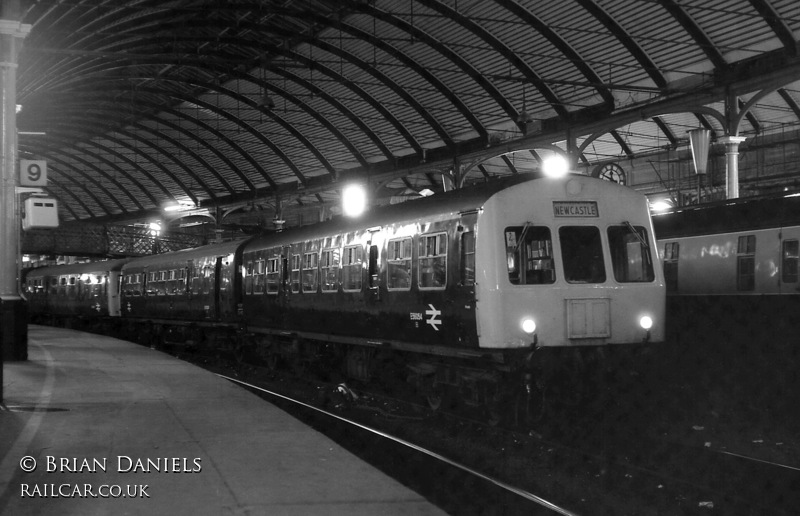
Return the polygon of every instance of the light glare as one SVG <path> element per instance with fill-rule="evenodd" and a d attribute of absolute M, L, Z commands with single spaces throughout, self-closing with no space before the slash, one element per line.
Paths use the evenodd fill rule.
<path fill-rule="evenodd" d="M 366 193 L 364 188 L 360 185 L 351 185 L 344 188 L 342 196 L 343 213 L 349 217 L 358 217 L 366 210 Z"/>
<path fill-rule="evenodd" d="M 545 159 L 542 164 L 542 169 L 545 175 L 555 178 L 565 176 L 569 170 L 569 166 L 567 161 L 562 155 L 554 155 Z"/>
<path fill-rule="evenodd" d="M 536 329 L 536 325 L 533 319 L 527 318 L 523 320 L 521 324 L 522 328 L 525 333 L 530 334 L 534 333 Z"/>

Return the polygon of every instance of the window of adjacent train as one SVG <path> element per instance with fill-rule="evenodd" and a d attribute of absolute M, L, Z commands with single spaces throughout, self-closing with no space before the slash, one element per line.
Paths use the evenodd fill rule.
<path fill-rule="evenodd" d="M 266 261 L 266 288 L 267 294 L 277 294 L 280 286 L 280 270 L 281 256 L 275 256 Z M 265 263 L 262 259 L 261 264 L 263 268 Z"/>
<path fill-rule="evenodd" d="M 303 277 L 302 288 L 303 292 L 316 292 L 318 281 L 318 254 L 315 252 L 303 254 L 303 266 L 302 273 Z"/>
<path fill-rule="evenodd" d="M 638 282 L 652 282 L 654 278 L 654 271 L 650 248 L 647 238 L 647 230 L 641 226 L 626 225 L 620 226 L 612 226 L 608 228 L 609 247 L 615 280 L 621 283 Z"/>
<path fill-rule="evenodd" d="M 390 290 L 410 290 L 411 282 L 412 239 L 409 238 L 389 240 L 387 250 L 387 288 Z"/>
<path fill-rule="evenodd" d="M 558 229 L 565 278 L 568 283 L 602 283 L 606 281 L 606 277 L 600 233 L 599 228 L 592 226 L 565 226 Z"/>
<path fill-rule="evenodd" d="M 678 274 L 679 252 L 679 242 L 666 242 L 664 248 L 664 273 L 667 291 L 670 292 L 677 292 L 678 288 Z"/>
<path fill-rule="evenodd" d="M 420 235 L 419 240 L 418 271 L 418 285 L 420 289 L 433 288 L 444 288 L 446 283 L 447 273 L 447 237 L 445 233 L 430 235 Z"/>
<path fill-rule="evenodd" d="M 291 292 L 296 293 L 300 293 L 301 275 L 301 255 L 297 254 L 293 254 L 291 257 Z"/>
<path fill-rule="evenodd" d="M 788 283 L 794 283 L 798 282 L 798 266 L 800 258 L 798 240 L 784 240 L 782 243 L 782 281 Z"/>
<path fill-rule="evenodd" d="M 466 286 L 474 285 L 475 281 L 475 239 L 474 232 L 464 232 L 461 237 L 460 258 L 460 281 L 461 285 Z"/>
<path fill-rule="evenodd" d="M 548 227 L 527 224 L 523 226 L 513 226 L 505 228 L 505 243 L 507 265 L 510 283 L 516 285 L 552 284 L 555 280 L 555 271 L 551 233 Z"/>
<path fill-rule="evenodd" d="M 363 252 L 363 247 L 359 245 L 349 246 L 344 248 L 344 252 L 342 258 L 342 287 L 344 291 L 360 291 L 362 286 L 362 274 Z"/>
<path fill-rule="evenodd" d="M 737 256 L 737 290 L 742 291 L 753 291 L 755 287 L 755 260 L 756 240 L 755 235 L 747 235 L 738 237 Z"/>

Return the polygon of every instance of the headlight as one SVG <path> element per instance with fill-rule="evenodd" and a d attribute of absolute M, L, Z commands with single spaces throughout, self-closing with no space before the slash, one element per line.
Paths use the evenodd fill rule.
<path fill-rule="evenodd" d="M 521 323 L 522 330 L 528 334 L 533 334 L 536 329 L 536 325 L 533 319 L 529 318 L 525 318 Z"/>
<path fill-rule="evenodd" d="M 642 318 L 641 316 L 639 323 L 642 328 L 646 330 L 648 330 L 652 327 L 653 323 L 652 318 L 648 316 L 643 316 Z"/>

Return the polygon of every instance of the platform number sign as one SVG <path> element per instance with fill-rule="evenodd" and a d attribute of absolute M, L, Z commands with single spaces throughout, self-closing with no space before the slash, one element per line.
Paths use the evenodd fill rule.
<path fill-rule="evenodd" d="M 47 186 L 47 162 L 43 160 L 20 160 L 20 186 Z"/>

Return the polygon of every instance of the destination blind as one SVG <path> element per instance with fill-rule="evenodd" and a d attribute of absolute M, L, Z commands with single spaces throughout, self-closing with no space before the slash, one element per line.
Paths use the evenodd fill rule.
<path fill-rule="evenodd" d="M 597 204 L 595 201 L 553 201 L 554 217 L 597 217 L 599 216 Z"/>

